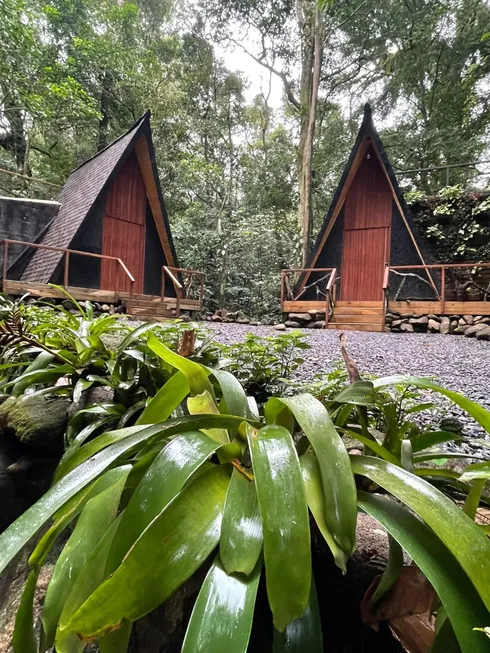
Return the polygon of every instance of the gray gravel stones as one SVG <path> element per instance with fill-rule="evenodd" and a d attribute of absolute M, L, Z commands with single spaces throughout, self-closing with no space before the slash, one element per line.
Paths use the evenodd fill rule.
<path fill-rule="evenodd" d="M 444 337 L 439 334 L 421 333 L 406 333 L 402 334 L 354 331 L 346 331 L 348 352 L 356 361 L 361 372 L 379 375 L 404 374 L 435 377 L 441 385 L 464 394 L 490 410 L 490 342 L 472 338 Z M 339 330 L 316 330 L 304 329 L 303 332 L 312 348 L 301 353 L 305 361 L 296 372 L 297 379 L 308 381 L 318 372 L 328 372 L 340 359 Z M 248 332 L 263 336 L 276 334 L 273 327 L 245 327 L 234 324 L 214 324 L 212 328 L 219 342 L 229 344 L 243 340 Z M 437 395 L 431 393 L 431 400 L 447 407 L 448 413 L 464 421 L 466 434 L 478 437 L 484 437 L 483 429 L 456 406 Z M 475 450 L 463 445 L 463 451 Z"/>

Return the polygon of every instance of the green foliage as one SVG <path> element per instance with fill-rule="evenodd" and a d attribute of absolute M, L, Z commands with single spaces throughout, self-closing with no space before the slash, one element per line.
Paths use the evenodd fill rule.
<path fill-rule="evenodd" d="M 232 372 L 244 387 L 248 393 L 256 397 L 259 401 L 263 401 L 270 395 L 281 391 L 285 383 L 304 360 L 301 356 L 301 351 L 311 347 L 305 340 L 305 336 L 298 330 L 276 336 L 270 336 L 262 337 L 249 333 L 243 342 L 221 347 L 220 356 L 221 356 L 220 365 Z"/>
<path fill-rule="evenodd" d="M 320 650 L 322 636 L 311 566 L 308 508 L 341 570 L 355 546 L 356 503 L 380 523 L 425 573 L 435 589 L 462 651 L 485 651 L 487 645 L 483 629 L 488 622 L 490 603 L 490 541 L 469 515 L 431 483 L 432 471 L 417 459 L 412 446 L 410 461 L 403 443 L 417 438 L 405 430 L 403 418 L 418 404 L 418 396 L 402 388 L 421 387 L 448 396 L 490 432 L 490 414 L 479 405 L 426 379 L 399 377 L 356 382 L 325 402 L 329 410 L 310 394 L 268 399 L 263 417 L 245 418 L 248 397 L 231 375 L 217 373 L 212 393 L 206 385 L 214 371 L 172 352 L 152 336 L 148 345 L 160 355 L 172 378 L 181 373 L 188 381 L 187 398 L 175 396 L 173 415 L 182 415 L 190 401 L 205 394 L 209 399 L 198 414 L 179 416 L 155 423 L 104 433 L 80 448 L 89 447 L 69 468 L 63 460 L 52 488 L 0 537 L 0 565 L 2 569 L 45 523 L 51 526 L 30 558 L 31 573 L 17 617 L 14 653 L 36 650 L 32 605 L 37 576 L 55 537 L 76 518 L 76 526 L 55 567 L 42 614 L 41 650 L 54 643 L 61 653 L 71 653 L 83 648 L 77 637 L 100 640 L 102 647 L 113 628 L 121 628 L 121 641 L 128 639 L 132 623 L 159 605 L 181 586 L 219 545 L 219 552 L 202 586 L 187 631 L 183 650 L 247 651 L 260 576 L 265 573 L 267 594 L 275 628 L 274 651 L 283 651 L 293 641 L 297 650 Z M 384 440 L 375 447 L 361 417 L 364 409 L 391 417 L 390 406 L 398 406 L 401 422 L 384 423 Z M 359 437 L 372 454 L 349 456 L 341 439 L 346 429 L 356 437 L 356 429 L 339 426 L 344 410 L 361 425 Z M 487 478 L 488 468 L 473 466 L 459 480 L 447 471 L 447 483 L 457 483 L 460 492 L 471 491 L 465 478 Z M 387 496 L 355 490 L 365 476 Z M 240 415 L 219 414 L 219 406 L 233 398 Z M 400 556 L 386 572 L 386 584 L 395 580 Z"/>

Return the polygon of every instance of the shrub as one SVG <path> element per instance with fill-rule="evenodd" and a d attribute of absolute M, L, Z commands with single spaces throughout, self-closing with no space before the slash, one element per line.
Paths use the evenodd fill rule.
<path fill-rule="evenodd" d="M 455 646 L 468 653 L 488 651 L 488 639 L 479 629 L 489 624 L 490 592 L 490 541 L 472 519 L 485 479 L 490 476 L 490 463 L 471 465 L 457 481 L 469 492 L 464 510 L 430 484 L 415 454 L 429 439 L 405 446 L 406 438 L 387 431 L 381 445 L 372 439 L 361 416 L 358 437 L 371 454 L 349 456 L 342 441 L 339 414 L 362 410 L 376 403 L 378 394 L 393 386 L 414 386 L 441 393 L 466 410 L 490 433 L 490 413 L 477 404 L 424 378 L 396 377 L 354 383 L 335 397 L 328 409 L 310 394 L 268 399 L 261 417 L 235 377 L 225 370 L 210 369 L 171 351 L 151 333 L 146 344 L 172 374 L 142 412 L 135 426 L 106 432 L 85 443 L 73 442 L 59 466 L 52 489 L 0 537 L 0 566 L 2 570 L 43 525 L 50 524 L 28 561 L 31 571 L 17 616 L 14 640 L 15 653 L 37 651 L 32 605 L 39 570 L 56 537 L 73 522 L 77 523 L 57 562 L 48 588 L 42 614 L 41 651 L 55 645 L 58 653 L 71 653 L 84 647 L 78 638 L 99 641 L 102 651 L 125 651 L 132 623 L 169 598 L 214 552 L 214 559 L 202 585 L 184 638 L 183 653 L 229 649 L 238 653 L 247 651 L 260 575 L 264 574 L 274 627 L 274 651 L 323 651 L 322 635 L 311 561 L 309 510 L 341 570 L 354 550 L 358 508 L 372 515 L 392 535 L 393 546 L 405 549 L 429 580 L 440 598 L 439 620 L 447 619 L 450 629 L 443 629 L 447 649 Z M 378 598 L 397 578 L 401 567 L 393 562 L 387 568 Z M 364 477 L 377 492 L 357 491 L 355 482 Z"/>

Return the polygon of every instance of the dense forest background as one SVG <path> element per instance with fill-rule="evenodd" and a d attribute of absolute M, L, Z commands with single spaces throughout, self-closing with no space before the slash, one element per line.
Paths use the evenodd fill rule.
<path fill-rule="evenodd" d="M 490 4 L 485 0 L 322 0 L 206 0 L 201 3 L 189 0 L 0 0 L 0 167 L 61 185 L 72 168 L 126 130 L 144 111 L 151 108 L 153 133 L 161 179 L 181 265 L 205 270 L 211 306 L 236 306 L 253 315 L 276 311 L 280 268 L 301 264 L 316 234 L 356 134 L 364 102 L 370 102 L 390 159 L 398 171 L 489 159 L 490 119 Z M 47 198 L 56 196 L 56 188 L 0 173 L 0 194 Z M 446 171 L 401 174 L 405 188 L 432 196 L 447 184 Z M 226 52 L 231 46 L 262 71 L 262 84 L 229 67 Z M 477 167 L 450 170 L 450 186 L 484 187 L 489 178 L 479 176 Z M 281 85 L 283 102 L 271 103 L 272 81 Z M 254 98 L 249 89 L 262 89 Z"/>

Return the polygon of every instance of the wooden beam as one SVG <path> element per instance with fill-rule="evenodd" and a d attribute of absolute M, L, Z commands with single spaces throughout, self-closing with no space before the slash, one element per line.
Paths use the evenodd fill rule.
<path fill-rule="evenodd" d="M 168 265 L 172 266 L 176 265 L 170 245 L 161 205 L 158 189 L 155 180 L 153 166 L 151 161 L 147 138 L 143 135 L 137 141 L 134 148 L 144 181 L 147 196 L 160 240 L 166 259 Z"/>

